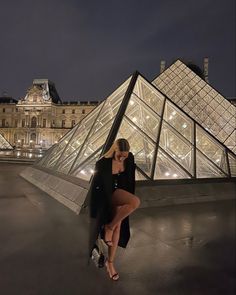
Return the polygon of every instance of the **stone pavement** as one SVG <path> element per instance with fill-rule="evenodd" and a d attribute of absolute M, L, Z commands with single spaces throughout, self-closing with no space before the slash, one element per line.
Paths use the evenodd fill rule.
<path fill-rule="evenodd" d="M 131 217 L 131 231 L 132 237 L 126 250 L 119 249 L 116 266 L 120 273 L 120 282 L 112 282 L 108 277 L 105 269 L 97 269 L 93 264 L 87 265 L 87 235 L 88 221 L 85 214 L 78 216 L 49 196 L 18 176 L 19 172 L 26 167 L 25 165 L 0 163 L 0 295 L 68 295 L 101 294 L 170 295 L 235 294 L 235 271 L 236 267 L 235 246 L 235 201 L 223 201 L 208 203 L 155 208 L 138 209 Z"/>

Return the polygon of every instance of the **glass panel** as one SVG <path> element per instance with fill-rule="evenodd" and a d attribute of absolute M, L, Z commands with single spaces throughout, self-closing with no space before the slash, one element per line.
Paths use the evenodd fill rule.
<path fill-rule="evenodd" d="M 163 122 L 160 139 L 160 145 L 165 152 L 166 152 L 179 163 L 187 170 L 193 175 L 193 149 L 190 143 L 183 141 L 180 136 L 174 133 L 167 124 Z"/>
<path fill-rule="evenodd" d="M 157 133 L 159 129 L 160 117 L 156 114 L 150 109 L 139 99 L 134 95 L 132 95 L 128 105 L 126 111 L 125 115 L 132 121 L 143 131 L 148 135 L 155 141 L 156 141 L 157 137 Z"/>
<path fill-rule="evenodd" d="M 64 149 L 70 140 L 78 126 L 76 126 L 66 134 L 56 146 L 50 154 L 50 158 L 49 156 L 48 159 L 44 164 L 45 167 L 50 168 L 54 167 L 57 161 L 60 157 L 61 156 Z"/>
<path fill-rule="evenodd" d="M 165 106 L 164 117 L 165 121 L 169 123 L 172 126 L 180 133 L 191 142 L 193 142 L 192 139 L 193 121 L 190 119 L 182 112 L 174 106 L 171 102 L 167 101 Z"/>
<path fill-rule="evenodd" d="M 88 157 L 96 150 L 105 143 L 106 138 L 104 138 L 109 132 L 112 124 L 117 113 L 125 93 L 129 84 L 131 78 L 130 78 L 122 84 L 119 88 L 108 97 L 93 116 L 88 116 L 87 121 L 80 125 L 80 127 L 77 131 L 72 141 L 71 141 L 62 157 L 58 166 L 58 171 L 65 173 L 68 173 L 73 164 L 74 161 L 76 161 L 76 167 Z M 99 134 L 101 137 L 97 138 Z M 92 125 L 93 129 L 91 130 Z M 86 141 L 84 145 L 85 139 Z"/>
<path fill-rule="evenodd" d="M 183 170 L 166 154 L 159 148 L 158 151 L 157 159 L 154 176 L 154 179 L 181 179 L 190 178 L 190 176 Z"/>
<path fill-rule="evenodd" d="M 135 161 L 138 167 L 143 171 L 150 177 L 151 177 L 151 173 L 153 165 L 153 158 L 155 149 L 155 145 L 151 141 L 142 131 L 138 130 L 134 124 L 130 122 L 124 117 L 120 128 L 116 138 L 125 138 L 129 141 L 131 149 L 131 151 L 134 155 L 135 157 Z"/>
<path fill-rule="evenodd" d="M 75 160 L 74 164 L 73 165 L 72 172 L 79 167 L 81 163 L 82 163 L 93 153 L 104 145 L 109 133 L 113 123 L 114 119 L 113 117 L 113 119 L 101 128 L 95 132 L 93 131 L 96 130 L 96 126 L 94 126 L 93 130 L 90 135 L 82 149 L 79 155 Z"/>
<path fill-rule="evenodd" d="M 197 125 L 196 132 L 196 144 L 197 148 L 211 160 L 226 173 L 228 173 L 226 158 L 226 155 L 223 147 L 219 145 L 216 141 L 201 128 Z"/>
<path fill-rule="evenodd" d="M 148 180 L 148 178 L 146 178 L 137 168 L 135 171 L 135 179 L 136 181 L 141 180 Z"/>
<path fill-rule="evenodd" d="M 82 167 L 78 168 L 74 171 L 72 175 L 76 177 L 81 178 L 85 180 L 89 181 L 94 172 L 96 162 L 99 158 L 102 151 L 102 148 L 101 148 L 96 152 L 95 153 Z"/>
<path fill-rule="evenodd" d="M 70 167 L 70 165 L 76 157 L 80 150 L 86 138 L 96 119 L 100 111 L 104 104 L 105 103 L 101 103 L 95 110 L 92 114 L 84 118 L 75 133 L 72 139 L 67 146 L 57 165 L 58 167 L 58 171 L 66 173 Z"/>
<path fill-rule="evenodd" d="M 225 143 L 229 148 L 229 149 L 233 150 L 236 145 L 236 130 L 234 130 L 230 136 L 226 139 Z"/>
<path fill-rule="evenodd" d="M 196 166 L 197 178 L 212 178 L 217 177 L 215 178 L 222 177 L 226 177 L 226 175 L 222 172 L 212 163 L 203 155 L 198 151 L 196 151 Z"/>
<path fill-rule="evenodd" d="M 230 153 L 228 153 L 229 164 L 230 166 L 231 177 L 236 177 L 236 157 L 234 156 Z"/>
<path fill-rule="evenodd" d="M 140 98 L 148 105 L 150 106 L 150 108 L 160 115 L 161 115 L 163 107 L 165 97 L 149 83 L 139 76 L 135 85 L 134 89 L 134 93 Z"/>

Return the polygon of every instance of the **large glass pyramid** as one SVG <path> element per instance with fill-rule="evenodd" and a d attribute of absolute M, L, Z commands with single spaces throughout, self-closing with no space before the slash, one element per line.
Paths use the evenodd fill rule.
<path fill-rule="evenodd" d="M 95 163 L 98 159 L 109 147 L 116 138 L 125 137 L 130 143 L 137 167 L 136 180 L 142 180 L 208 178 L 225 178 L 236 177 L 236 155 L 227 147 L 205 129 L 178 106 L 137 72 L 126 81 L 113 93 L 62 138 L 59 143 L 53 146 L 37 164 L 49 169 L 89 181 L 94 171 Z"/>
<path fill-rule="evenodd" d="M 10 150 L 14 149 L 13 148 L 9 142 L 3 137 L 4 136 L 0 134 L 0 150 L 7 150 L 5 149 Z"/>
<path fill-rule="evenodd" d="M 192 70 L 179 60 L 174 63 L 155 79 L 152 83 L 171 100 L 181 108 L 201 125 L 206 130 L 213 135 L 235 153 L 236 153 L 236 107 L 232 104 L 218 92 L 192 71 Z"/>

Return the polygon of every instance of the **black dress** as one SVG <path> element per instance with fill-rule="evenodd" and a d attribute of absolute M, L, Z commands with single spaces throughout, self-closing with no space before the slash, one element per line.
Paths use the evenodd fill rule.
<path fill-rule="evenodd" d="M 117 175 L 112 175 L 112 158 L 104 158 L 104 157 L 97 161 L 95 169 L 95 173 L 93 178 L 88 195 L 90 214 L 90 230 L 89 247 L 89 251 L 91 251 L 104 225 L 112 221 L 112 209 L 111 202 L 112 194 L 117 187 L 121 188 L 133 194 L 134 194 L 135 190 L 135 170 L 136 166 L 134 162 L 134 157 L 132 153 L 129 153 L 128 158 L 124 161 L 125 171 Z M 121 223 L 120 238 L 118 244 L 119 246 L 125 248 L 127 245 L 130 237 L 129 218 L 130 217 L 126 217 Z M 117 185 L 114 185 L 116 181 Z"/>

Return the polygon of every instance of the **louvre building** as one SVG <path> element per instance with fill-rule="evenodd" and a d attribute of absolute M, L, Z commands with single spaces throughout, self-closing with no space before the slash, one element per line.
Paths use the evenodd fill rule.
<path fill-rule="evenodd" d="M 215 188 L 221 182 L 231 183 L 236 174 L 236 160 L 235 123 L 236 107 L 227 100 L 181 61 L 177 60 L 151 83 L 137 72 L 130 77 L 71 130 L 62 137 L 59 142 L 51 147 L 45 155 L 32 167 L 27 168 L 21 175 L 33 183 L 45 190 L 74 211 L 79 212 L 84 203 L 89 187 L 89 183 L 94 171 L 95 163 L 110 146 L 116 138 L 126 138 L 129 142 L 137 164 L 136 176 L 138 191 L 149 198 L 156 190 L 159 184 L 200 184 L 215 181 Z M 177 201 L 172 199 L 172 203 Z"/>
<path fill-rule="evenodd" d="M 68 103 L 63 103 L 58 94 L 54 83 L 46 79 L 35 79 L 27 91 L 25 96 L 17 100 L 14 99 L 5 95 L 0 98 L 0 135 L 12 145 L 18 148 L 48 148 L 59 141 L 61 137 L 67 133 L 72 128 L 92 110 L 98 103 L 97 101 L 89 102 L 81 102 L 77 101 Z"/>

